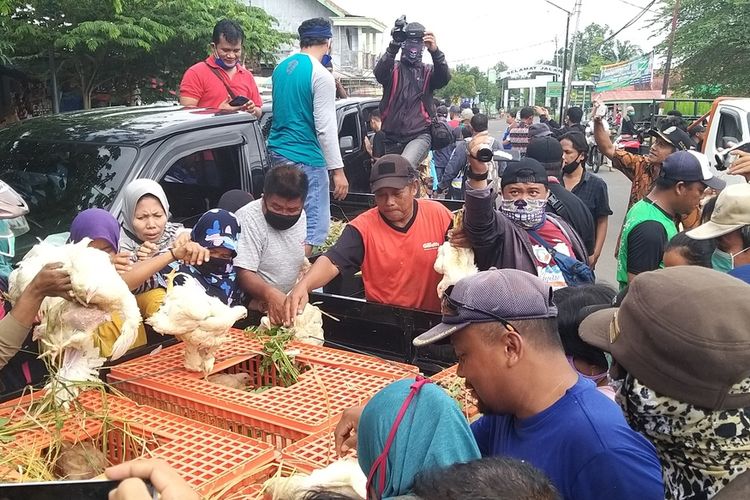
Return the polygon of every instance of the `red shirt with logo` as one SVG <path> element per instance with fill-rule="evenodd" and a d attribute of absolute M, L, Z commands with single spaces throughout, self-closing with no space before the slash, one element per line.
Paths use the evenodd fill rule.
<path fill-rule="evenodd" d="M 326 255 L 336 266 L 350 268 L 357 264 L 361 268 L 365 291 L 365 297 L 369 301 L 436 312 L 440 312 L 440 302 L 436 289 L 441 277 L 433 268 L 438 248 L 445 240 L 445 235 L 452 222 L 452 213 L 440 203 L 430 200 L 418 199 L 415 206 L 415 214 L 410 224 L 403 228 L 395 228 L 386 221 L 376 208 L 370 209 L 353 220 L 339 241 Z M 357 255 L 361 246 L 361 260 Z M 354 238 L 352 232 L 359 233 Z"/>
<path fill-rule="evenodd" d="M 191 98 L 198 99 L 197 107 L 217 108 L 224 102 L 231 99 L 225 84 L 234 92 L 235 96 L 244 96 L 248 98 L 258 107 L 262 106 L 262 100 L 252 73 L 238 63 L 236 67 L 236 72 L 230 77 L 225 70 L 219 67 L 216 63 L 213 56 L 209 56 L 206 60 L 196 63 L 185 72 L 180 87 L 180 95 Z M 219 71 L 217 75 L 211 68 Z"/>

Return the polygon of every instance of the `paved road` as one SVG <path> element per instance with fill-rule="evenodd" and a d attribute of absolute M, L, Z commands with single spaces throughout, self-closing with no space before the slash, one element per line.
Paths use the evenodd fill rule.
<path fill-rule="evenodd" d="M 627 202 L 630 189 L 630 181 L 621 173 L 617 171 L 610 172 L 607 167 L 603 167 L 598 175 L 607 182 L 611 208 L 614 213 L 609 220 L 609 228 L 603 251 L 596 268 L 597 277 L 599 281 L 607 282 L 616 286 L 616 260 L 614 256 L 614 251 L 622 222 L 626 214 Z M 500 138 L 505 131 L 506 125 L 504 120 L 490 120 L 489 125 L 489 131 L 491 135 Z"/>

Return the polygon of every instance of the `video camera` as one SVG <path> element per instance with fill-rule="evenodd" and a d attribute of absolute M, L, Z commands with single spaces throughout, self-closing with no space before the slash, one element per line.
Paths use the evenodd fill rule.
<path fill-rule="evenodd" d="M 394 28 L 391 31 L 391 36 L 394 41 L 398 43 L 402 43 L 409 39 L 415 39 L 422 40 L 424 36 L 424 30 L 406 30 L 408 23 L 404 14 L 396 20 Z"/>

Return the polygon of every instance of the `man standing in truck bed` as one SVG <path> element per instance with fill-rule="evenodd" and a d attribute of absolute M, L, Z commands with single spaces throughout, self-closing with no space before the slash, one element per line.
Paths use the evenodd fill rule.
<path fill-rule="evenodd" d="M 305 20 L 298 29 L 301 51 L 288 57 L 277 66 L 273 73 L 273 121 L 268 143 L 273 166 L 295 165 L 304 171 L 308 179 L 308 191 L 304 206 L 307 219 L 306 254 L 310 256 L 313 246 L 322 245 L 327 236 L 330 221 L 329 170 L 332 174 L 335 187 L 334 196 L 339 200 L 347 196 L 348 183 L 343 170 L 343 163 L 339 147 L 335 100 L 336 89 L 333 75 L 323 65 L 330 57 L 332 34 L 330 21 L 322 18 Z"/>

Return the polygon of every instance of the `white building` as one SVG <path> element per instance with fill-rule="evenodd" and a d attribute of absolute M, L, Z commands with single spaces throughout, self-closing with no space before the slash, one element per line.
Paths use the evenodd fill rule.
<path fill-rule="evenodd" d="M 386 28 L 384 24 L 373 18 L 353 15 L 329 0 L 247 0 L 250 5 L 261 8 L 278 20 L 280 30 L 296 34 L 299 26 L 304 20 L 317 17 L 329 18 L 333 26 L 333 44 L 332 55 L 336 72 L 350 78 L 367 78 L 372 76 L 372 71 L 379 55 L 382 51 L 382 35 Z M 298 50 L 298 45 L 283 47 L 277 55 L 281 59 Z"/>

